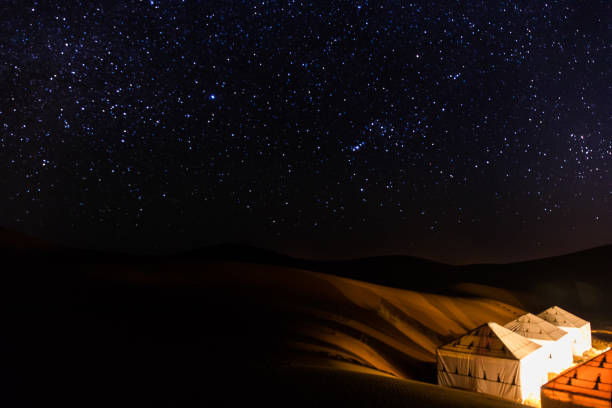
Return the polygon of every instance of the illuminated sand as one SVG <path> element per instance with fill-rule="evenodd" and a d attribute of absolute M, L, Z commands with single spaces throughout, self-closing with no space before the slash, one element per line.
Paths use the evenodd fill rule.
<path fill-rule="evenodd" d="M 345 397 L 361 406 L 369 399 L 372 404 L 382 403 L 387 406 L 405 406 L 407 400 L 414 400 L 425 406 L 447 406 L 452 400 L 454 406 L 516 406 L 510 402 L 493 397 L 441 387 L 424 382 L 435 383 L 435 351 L 437 347 L 487 321 L 508 322 L 524 312 L 520 309 L 492 299 L 452 297 L 391 288 L 359 281 L 303 270 L 246 263 L 227 262 L 204 265 L 190 264 L 166 266 L 155 271 L 125 267 L 101 270 L 91 275 L 103 281 L 126 282 L 139 287 L 188 289 L 194 291 L 195 297 L 207 302 L 197 320 L 204 330 L 216 334 L 227 329 L 227 338 L 213 346 L 202 344 L 203 349 L 215 349 L 218 359 L 210 369 L 240 373 L 246 370 L 241 361 L 258 359 L 262 353 L 275 361 L 274 365 L 285 383 L 284 389 L 307 393 L 306 400 L 322 392 L 332 399 L 344 394 L 346 388 L 360 390 Z M 263 351 L 269 344 L 274 344 L 272 352 Z M 242 327 L 245 318 L 252 326 Z M 220 324 L 211 322 L 214 317 Z M 239 316 L 248 313 L 249 318 Z"/>
<path fill-rule="evenodd" d="M 359 372 L 363 367 L 400 378 L 413 378 L 433 380 L 435 353 L 437 347 L 488 321 L 505 323 L 522 314 L 522 310 L 498 301 L 482 298 L 463 298 L 430 294 L 391 288 L 359 281 L 303 270 L 243 263 L 219 263 L 202 268 L 196 265 L 184 266 L 172 273 L 146 273 L 134 270 L 115 273 L 115 277 L 141 283 L 171 285 L 200 285 L 216 292 L 227 293 L 227 297 L 239 295 L 242 299 L 251 298 L 256 304 L 265 304 L 300 316 L 289 327 L 284 343 L 289 351 L 299 354 L 312 354 L 316 365 L 335 366 L 337 362 L 342 362 L 345 369 L 351 367 Z M 430 364 L 431 375 L 423 377 L 413 362 Z"/>
<path fill-rule="evenodd" d="M 370 407 L 454 407 L 458 408 L 479 407 L 508 408 L 519 408 L 521 405 L 505 400 L 485 395 L 455 389 L 443 388 L 439 386 L 411 380 L 400 380 L 389 377 L 364 373 L 353 370 L 345 370 L 340 367 L 330 369 L 315 367 L 295 367 L 278 370 L 278 380 L 277 385 L 290 393 L 299 406 L 347 406 Z"/>

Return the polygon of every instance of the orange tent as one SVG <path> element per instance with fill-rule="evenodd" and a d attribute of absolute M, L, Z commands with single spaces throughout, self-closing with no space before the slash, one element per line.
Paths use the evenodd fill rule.
<path fill-rule="evenodd" d="M 542 408 L 598 407 L 612 407 L 612 350 L 609 350 L 580 365 L 565 371 L 542 387 L 541 392 L 541 400 Z"/>

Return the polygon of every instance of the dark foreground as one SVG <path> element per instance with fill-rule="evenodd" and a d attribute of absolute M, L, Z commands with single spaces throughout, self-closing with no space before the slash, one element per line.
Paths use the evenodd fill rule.
<path fill-rule="evenodd" d="M 88 265 L 77 263 L 52 263 L 24 260 L 13 265 L 13 273 L 5 273 L 1 296 L 5 313 L 2 338 L 3 360 L 0 368 L 3 406 L 28 407 L 53 405 L 70 406 L 160 406 L 171 407 L 265 405 L 272 406 L 449 406 L 513 406 L 503 401 L 456 390 L 444 390 L 429 384 L 392 378 L 381 372 L 377 375 L 318 366 L 312 355 L 303 357 L 287 351 L 285 340 L 297 322 L 305 318 L 286 306 L 295 302 L 299 293 L 256 294 L 251 286 L 214 283 L 185 284 L 188 277 L 175 268 L 137 265 Z M 399 368 L 413 376 L 433 382 L 433 365 L 416 363 L 407 359 Z M 317 297 L 309 298 L 307 289 L 301 302 L 311 302 L 331 310 L 337 309 L 333 304 L 322 305 Z M 204 266 L 197 266 L 198 274 L 211 272 Z M 164 276 L 180 277 L 167 280 Z M 394 359 L 402 363 L 401 355 Z"/>
<path fill-rule="evenodd" d="M 333 304 L 321 305 L 322 299 L 311 297 L 308 288 L 301 292 L 256 293 L 250 285 L 190 284 L 189 273 L 207 274 L 207 265 L 197 254 L 180 261 L 165 259 L 159 262 L 127 258 L 107 259 L 83 254 L 73 257 L 69 251 L 57 256 L 42 256 L 34 252 L 7 252 L 5 257 L 0 294 L 2 315 L 0 376 L 2 407 L 58 406 L 232 406 L 261 404 L 291 406 L 510 406 L 506 402 L 470 393 L 444 389 L 431 385 L 381 376 L 294 363 L 296 355 L 287 353 L 285 339 L 301 316 L 288 306 L 299 294 L 301 302 L 344 313 Z M 450 292 L 456 283 L 472 282 L 505 288 L 515 293 L 523 308 L 533 311 L 555 304 L 560 304 L 594 322 L 594 329 L 609 329 L 610 298 L 604 291 L 609 285 L 610 250 L 605 248 L 571 256 L 516 265 L 459 267 L 421 262 L 404 264 L 402 258 L 331 263 L 301 263 L 288 259 L 275 259 L 273 265 L 288 262 L 295 266 L 416 290 Z M 407 378 L 435 381 L 433 365 L 395 358 Z"/>

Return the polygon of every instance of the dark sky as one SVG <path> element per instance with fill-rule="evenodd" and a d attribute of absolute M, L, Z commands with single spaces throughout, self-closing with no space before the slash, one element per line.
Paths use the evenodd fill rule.
<path fill-rule="evenodd" d="M 325 1 L 307 2 L 150 0 L 144 1 L 45 1 L 3 0 L 0 5 L 0 224 L 84 247 L 155 251 L 184 249 L 227 241 L 253 244 L 302 256 L 345 257 L 394 253 L 418 255 L 453 262 L 495 261 L 501 262 L 556 254 L 612 243 L 612 1 L 421 1 Z"/>

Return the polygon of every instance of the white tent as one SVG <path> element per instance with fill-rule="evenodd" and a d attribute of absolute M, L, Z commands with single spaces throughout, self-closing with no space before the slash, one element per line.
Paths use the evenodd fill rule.
<path fill-rule="evenodd" d="M 547 367 L 546 360 L 548 356 L 543 347 L 493 322 L 489 322 L 479 327 L 451 343 L 437 349 L 438 384 L 446 386 L 460 388 L 493 395 L 507 399 L 518 401 L 534 398 L 539 398 L 540 388 L 547 380 Z"/>
<path fill-rule="evenodd" d="M 570 367 L 573 361 L 572 345 L 570 341 L 570 337 L 567 332 L 548 322 L 541 318 L 530 313 L 527 313 L 506 324 L 504 327 L 544 347 L 548 356 L 548 372 L 558 374 Z"/>
<path fill-rule="evenodd" d="M 537 315 L 545 320 L 562 329 L 568 333 L 572 347 L 573 354 L 580 357 L 586 351 L 590 349 L 592 345 L 591 340 L 591 328 L 590 323 L 564 310 L 557 306 L 552 306 L 541 313 Z"/>

